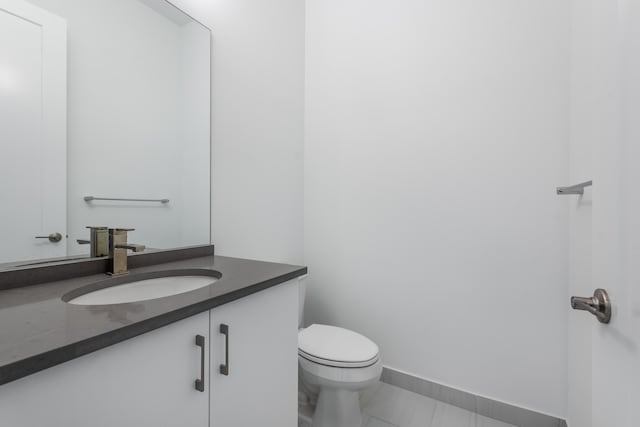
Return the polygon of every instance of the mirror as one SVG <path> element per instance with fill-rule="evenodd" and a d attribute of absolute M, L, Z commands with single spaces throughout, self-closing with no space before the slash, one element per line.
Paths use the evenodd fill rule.
<path fill-rule="evenodd" d="M 150 250 L 210 244 L 210 113 L 211 31 L 165 0 L 3 0 L 0 7 L 0 195 L 2 214 L 0 225 L 0 264 L 16 266 L 18 262 L 48 258 L 81 258 L 89 256 L 89 226 L 100 226 L 133 228 L 128 241 L 144 245 Z"/>

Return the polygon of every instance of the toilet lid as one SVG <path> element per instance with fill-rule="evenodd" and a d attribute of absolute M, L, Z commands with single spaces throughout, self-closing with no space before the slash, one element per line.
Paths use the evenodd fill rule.
<path fill-rule="evenodd" d="M 330 366 L 345 367 L 365 367 L 374 364 L 378 358 L 379 348 L 374 342 L 362 335 L 347 329 L 331 326 L 314 324 L 300 331 L 298 335 L 298 343 L 299 355 L 309 360 Z"/>

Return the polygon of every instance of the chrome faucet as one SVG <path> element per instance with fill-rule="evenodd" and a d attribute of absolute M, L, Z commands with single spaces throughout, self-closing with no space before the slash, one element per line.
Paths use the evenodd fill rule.
<path fill-rule="evenodd" d="M 119 276 L 128 274 L 127 263 L 127 251 L 130 250 L 134 252 L 142 252 L 146 249 L 144 245 L 130 244 L 127 243 L 127 235 L 129 231 L 134 231 L 134 229 L 117 228 L 113 229 L 108 229 L 109 235 L 109 258 L 110 258 L 108 274 L 112 276 Z"/>

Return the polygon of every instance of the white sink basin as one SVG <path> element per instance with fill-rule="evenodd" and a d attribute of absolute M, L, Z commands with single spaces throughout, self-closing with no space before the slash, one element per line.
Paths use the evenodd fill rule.
<path fill-rule="evenodd" d="M 171 272 L 144 274 L 120 278 L 109 279 L 72 292 L 66 295 L 63 300 L 70 304 L 79 305 L 99 305 L 118 304 L 143 301 L 176 295 L 196 290 L 210 285 L 216 282 L 220 276 L 217 272 L 211 271 L 204 275 L 191 272 L 183 275 L 178 272 Z M 164 277 L 148 277 L 162 275 Z M 91 290 L 96 287 L 100 289 Z"/>

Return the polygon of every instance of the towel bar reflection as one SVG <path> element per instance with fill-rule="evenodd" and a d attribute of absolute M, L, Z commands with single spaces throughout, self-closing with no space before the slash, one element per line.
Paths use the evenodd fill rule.
<path fill-rule="evenodd" d="M 90 196 L 85 196 L 84 198 L 85 202 L 98 201 L 114 201 L 137 202 L 147 202 L 167 204 L 171 201 L 168 199 L 143 199 L 121 198 L 110 198 Z"/>
<path fill-rule="evenodd" d="M 571 186 L 565 187 L 557 187 L 557 195 L 572 195 L 576 194 L 579 195 L 583 195 L 585 187 L 592 186 L 594 181 L 587 181 L 582 183 Z"/>

